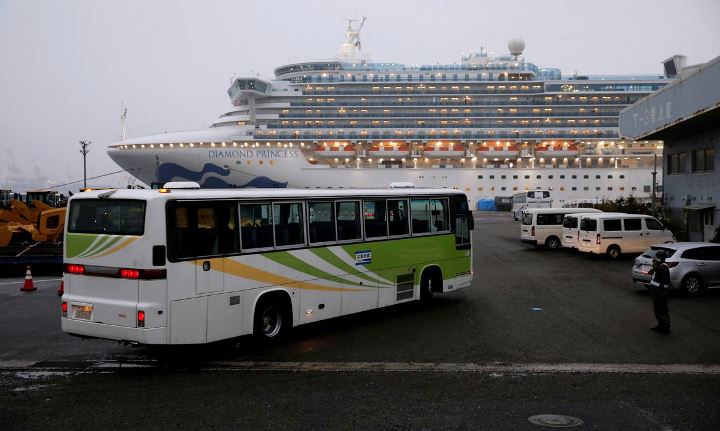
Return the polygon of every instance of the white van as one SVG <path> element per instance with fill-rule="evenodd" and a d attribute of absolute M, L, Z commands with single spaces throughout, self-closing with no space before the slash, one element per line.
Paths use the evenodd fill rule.
<path fill-rule="evenodd" d="M 549 190 L 532 190 L 530 191 L 517 193 L 512 196 L 512 205 L 511 214 L 516 221 L 521 219 L 524 211 L 534 208 L 548 208 L 552 207 L 552 198 Z"/>
<path fill-rule="evenodd" d="M 567 248 L 576 249 L 578 248 L 577 244 L 579 237 L 579 223 L 582 216 L 595 214 L 595 212 L 583 212 L 581 213 L 576 213 L 566 214 L 563 220 L 562 237 L 561 239 L 562 243 L 562 247 Z M 624 215 L 624 213 L 602 213 L 605 214 L 611 214 Z"/>
<path fill-rule="evenodd" d="M 644 251 L 651 245 L 673 242 L 677 241 L 671 231 L 665 228 L 657 219 L 648 215 L 626 214 L 595 214 L 582 216 L 580 220 L 578 240 L 578 251 L 597 254 L 605 254 L 610 258 L 615 259 L 622 253 L 640 253 Z"/>
<path fill-rule="evenodd" d="M 601 210 L 584 208 L 537 208 L 524 211 L 521 223 L 521 242 L 528 243 L 540 247 L 546 246 L 549 249 L 557 249 L 562 245 L 561 241 L 563 225 L 563 219 L 566 214 L 579 213 L 601 213 Z"/>

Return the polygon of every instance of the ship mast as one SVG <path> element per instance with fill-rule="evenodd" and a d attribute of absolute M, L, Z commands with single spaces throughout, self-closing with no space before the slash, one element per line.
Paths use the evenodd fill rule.
<path fill-rule="evenodd" d="M 342 44 L 338 55 L 339 59 L 352 59 L 357 58 L 362 55 L 362 50 L 360 38 L 360 31 L 363 27 L 367 17 L 363 16 L 358 27 L 354 29 L 353 28 L 352 24 L 358 20 L 346 19 L 348 23 L 346 31 L 346 41 Z"/>
<path fill-rule="evenodd" d="M 122 112 L 120 117 L 121 123 L 121 134 L 120 139 L 123 140 L 123 141 L 127 139 L 127 109 L 123 101 L 122 108 Z"/>

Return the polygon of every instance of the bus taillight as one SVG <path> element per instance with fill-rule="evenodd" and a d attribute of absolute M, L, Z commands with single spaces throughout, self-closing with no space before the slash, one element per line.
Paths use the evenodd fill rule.
<path fill-rule="evenodd" d="M 68 309 L 67 302 L 62 302 L 61 307 L 62 313 L 62 317 L 66 318 L 67 316 L 67 311 Z"/>
<path fill-rule="evenodd" d="M 602 235 L 598 234 L 596 236 L 596 244 L 601 244 L 601 236 Z"/>
<path fill-rule="evenodd" d="M 138 279 L 140 278 L 140 270 L 134 269 L 129 269 L 123 268 L 120 270 L 120 274 L 121 278 Z"/>
<path fill-rule="evenodd" d="M 76 274 L 83 274 L 85 273 L 85 269 L 84 265 L 70 264 L 66 264 L 65 267 L 65 271 L 69 273 Z"/>
<path fill-rule="evenodd" d="M 138 310 L 137 315 L 137 326 L 140 327 L 144 327 L 145 325 L 145 312 L 142 310 Z"/>

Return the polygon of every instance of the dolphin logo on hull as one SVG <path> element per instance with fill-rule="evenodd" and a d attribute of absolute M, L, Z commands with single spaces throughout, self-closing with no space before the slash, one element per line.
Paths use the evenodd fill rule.
<path fill-rule="evenodd" d="M 178 178 L 198 182 L 202 188 L 231 188 L 235 187 L 240 188 L 248 187 L 261 188 L 286 188 L 288 183 L 275 181 L 267 177 L 263 176 L 257 177 L 246 183 L 241 185 L 228 182 L 223 179 L 216 176 L 206 176 L 206 174 L 214 173 L 227 178 L 231 172 L 230 170 L 211 163 L 206 163 L 200 171 L 193 171 L 175 163 L 164 163 L 159 166 L 159 170 L 158 174 L 160 182 L 164 183 Z"/>

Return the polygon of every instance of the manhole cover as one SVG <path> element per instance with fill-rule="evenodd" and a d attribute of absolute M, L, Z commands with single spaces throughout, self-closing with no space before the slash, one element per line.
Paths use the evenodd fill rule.
<path fill-rule="evenodd" d="M 538 415 L 535 415 L 528 418 L 529 422 L 534 424 L 547 427 L 564 428 L 574 427 L 582 425 L 583 421 L 580 419 L 575 417 L 563 415 L 549 414 L 542 414 Z"/>

